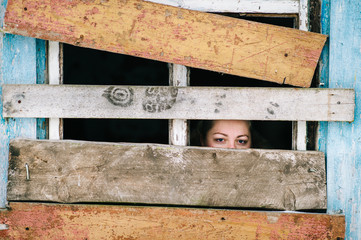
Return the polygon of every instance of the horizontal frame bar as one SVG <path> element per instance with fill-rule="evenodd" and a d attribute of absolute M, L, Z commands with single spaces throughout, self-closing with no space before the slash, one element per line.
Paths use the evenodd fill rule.
<path fill-rule="evenodd" d="M 204 87 L 134 86 L 113 86 L 67 85 L 52 86 L 48 85 L 3 85 L 3 117 L 71 118 L 123 118 L 146 119 L 237 119 L 260 120 L 282 120 L 297 121 L 301 120 L 314 121 L 354 121 L 354 104 L 355 94 L 353 89 L 311 89 L 289 88 L 260 88 Z"/>

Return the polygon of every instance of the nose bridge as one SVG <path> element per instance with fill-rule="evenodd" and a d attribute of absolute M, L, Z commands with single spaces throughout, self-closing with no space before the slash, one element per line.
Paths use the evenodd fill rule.
<path fill-rule="evenodd" d="M 231 148 L 232 149 L 236 148 L 235 143 L 234 139 L 233 141 L 232 139 L 230 142 L 229 140 L 228 148 Z"/>

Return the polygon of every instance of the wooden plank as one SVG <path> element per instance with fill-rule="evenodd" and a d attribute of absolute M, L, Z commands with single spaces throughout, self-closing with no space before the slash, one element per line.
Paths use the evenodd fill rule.
<path fill-rule="evenodd" d="M 5 20 L 4 30 L 10 33 L 50 40 L 63 42 L 79 46 L 98 49 L 184 65 L 199 68 L 274 82 L 304 87 L 309 87 L 322 49 L 326 39 L 324 35 L 297 30 L 206 13 L 182 9 L 154 3 L 137 0 L 117 1 L 106 1 L 98 0 L 90 2 L 79 0 L 74 0 L 71 5 L 64 1 L 34 0 L 9 0 Z"/>
<path fill-rule="evenodd" d="M 193 10 L 208 12 L 226 12 L 253 13 L 264 13 L 287 14 L 299 14 L 299 0 L 251 0 L 253 1 L 245 0 L 215 0 L 211 1 L 203 0 L 204 1 L 196 0 L 145 0 L 151 2 L 163 4 Z"/>
<path fill-rule="evenodd" d="M 155 119 L 238 119 L 261 120 L 303 120 L 326 121 L 352 121 L 354 117 L 354 91 L 350 89 L 315 89 L 271 88 L 195 87 L 141 86 L 107 86 L 73 85 L 51 86 L 27 85 L 3 85 L 4 102 L 3 113 L 5 117 L 93 118 L 132 118 Z"/>
<path fill-rule="evenodd" d="M 61 47 L 59 42 L 57 42 L 49 41 L 48 60 L 48 64 L 49 84 L 52 85 L 58 85 L 62 83 L 62 56 L 62 52 Z M 49 118 L 49 139 L 56 140 L 62 139 L 63 135 L 62 126 L 62 122 L 60 118 Z"/>
<path fill-rule="evenodd" d="M 169 143 L 173 145 L 186 146 L 189 144 L 189 127 L 187 119 L 171 119 L 173 120 L 169 120 Z M 170 86 L 177 86 L 175 87 L 184 86 L 188 86 L 189 84 L 189 69 L 185 66 L 176 64 L 172 64 L 170 72 Z"/>
<path fill-rule="evenodd" d="M 293 141 L 292 146 L 293 144 L 293 150 L 307 150 L 307 139 L 308 141 L 307 132 L 307 122 L 305 121 L 298 121 L 292 123 L 293 127 L 293 131 L 292 133 L 293 137 Z M 299 0 L 299 14 L 298 12 L 299 20 L 299 29 L 304 31 L 308 31 L 309 29 L 309 15 L 308 11 L 309 7 L 309 0 Z"/>
<path fill-rule="evenodd" d="M 266 150 L 247 149 L 242 151 L 229 149 L 175 146 L 167 145 L 99 143 L 74 141 L 39 141 L 18 139 L 12 141 L 10 148 L 11 153 L 8 186 L 8 200 L 70 202 L 133 202 L 155 204 L 166 204 L 211 206 L 260 207 L 272 209 L 323 209 L 326 204 L 326 194 L 324 156 L 321 152 Z M 27 179 L 26 163 L 28 167 L 31 179 Z"/>
<path fill-rule="evenodd" d="M 0 237 L 6 239 L 149 239 L 153 240 L 162 239 L 249 239 L 269 240 L 274 239 L 344 239 L 345 217 L 340 215 L 275 212 L 265 212 L 247 211 L 200 209 L 152 207 L 139 207 L 88 205 L 71 205 L 24 203 L 14 203 L 10 203 L 11 210 L 0 212 L 0 221 L 8 225 L 8 230 L 0 231 Z"/>
<path fill-rule="evenodd" d="M 346 215 L 346 239 L 361 239 L 361 194 L 360 190 L 361 176 L 361 147 L 360 143 L 361 139 L 361 100 L 360 96 L 361 88 L 361 73 L 360 69 L 361 63 L 361 28 L 356 26 L 361 26 L 361 20 L 360 16 L 361 8 L 361 1 L 349 1 L 341 0 L 339 1 L 330 1 L 330 35 L 333 37 L 330 39 L 329 72 L 329 87 L 338 88 L 348 87 L 353 88 L 358 93 L 356 98 L 355 119 L 354 123 L 341 122 L 343 123 L 329 123 L 327 129 L 322 129 L 327 131 L 327 184 L 329 200 L 328 201 L 328 212 L 333 213 L 342 213 Z"/>
<path fill-rule="evenodd" d="M 35 39 L 27 38 L 4 33 L 0 31 L 0 85 L 11 83 L 20 83 L 35 84 L 37 79 L 36 72 L 36 43 Z M 7 179 L 8 159 L 9 139 L 20 136 L 30 138 L 36 138 L 36 119 L 4 119 L 1 109 L 0 111 L 0 208 L 4 208 L 6 204 L 6 189 Z M 0 0 L 0 26 L 2 23 L 6 2 L 7 1 Z M 2 90 L 0 86 L 0 109 L 3 105 L 2 96 Z"/>

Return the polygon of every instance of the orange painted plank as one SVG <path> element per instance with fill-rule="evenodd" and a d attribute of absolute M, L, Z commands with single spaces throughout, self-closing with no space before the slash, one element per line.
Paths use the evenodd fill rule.
<path fill-rule="evenodd" d="M 322 49 L 326 39 L 324 35 L 287 28 L 258 23 L 212 14 L 182 9 L 164 5 L 138 0 L 94 0 L 90 1 L 78 0 L 67 1 L 55 0 L 9 0 L 5 19 L 4 30 L 9 33 L 68 43 L 79 46 L 98 49 L 162 61 L 169 62 L 236 75 L 279 83 L 305 87 L 309 87 Z"/>
<path fill-rule="evenodd" d="M 345 217 L 340 215 L 314 214 L 274 212 L 197 209 L 152 207 L 135 207 L 88 205 L 67 205 L 24 203 L 10 203 L 11 210 L 0 212 L 0 222 L 8 225 L 9 229 L 0 231 L 0 239 L 7 239 L 153 239 L 257 239 L 261 240 L 266 239 L 344 239 Z"/>

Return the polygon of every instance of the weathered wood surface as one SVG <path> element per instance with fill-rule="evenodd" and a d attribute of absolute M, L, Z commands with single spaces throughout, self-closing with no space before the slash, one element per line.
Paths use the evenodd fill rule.
<path fill-rule="evenodd" d="M 236 13 L 234 12 L 245 13 L 265 13 L 288 14 L 299 14 L 300 5 L 299 0 L 239 0 L 214 0 L 210 1 L 206 0 L 145 0 L 147 1 L 179 7 L 187 9 L 194 10 L 209 12 L 229 12 Z"/>
<path fill-rule="evenodd" d="M 75 0 L 70 3 L 64 1 L 24 0 L 9 0 L 5 17 L 4 30 L 9 33 L 62 42 L 84 47 L 92 48 L 168 62 L 199 68 L 274 82 L 304 87 L 310 86 L 326 36 L 319 34 L 227 17 L 213 14 L 194 11 L 138 0 L 116 1 L 106 1 L 98 0 L 89 2 L 80 0 Z"/>
<path fill-rule="evenodd" d="M 0 231 L 0 237 L 7 239 L 111 239 L 213 239 L 256 239 L 260 240 L 283 239 L 329 239 L 335 240 L 344 238 L 345 220 L 344 216 L 339 215 L 269 212 L 199 209 L 150 207 L 103 206 L 99 205 L 68 205 L 50 204 L 18 203 L 12 202 L 10 211 L 0 211 L 0 221 L 8 225 L 9 229 Z"/>
<path fill-rule="evenodd" d="M 42 141 L 17 139 L 10 142 L 10 153 L 8 189 L 8 200 L 71 202 L 132 202 L 143 203 L 211 206 L 254 207 L 274 209 L 321 209 L 326 207 L 326 193 L 324 155 L 320 152 L 267 150 L 248 149 L 240 150 L 175 146 L 167 145 L 102 143 L 71 141 Z M 26 163 L 31 178 L 27 180 Z"/>
<path fill-rule="evenodd" d="M 302 120 L 325 121 L 352 121 L 354 117 L 354 106 L 355 92 L 350 89 L 316 89 L 284 88 L 237 88 L 215 87 L 193 87 L 111 86 L 67 85 L 55 86 L 24 85 L 3 85 L 3 96 L 4 100 L 3 113 L 5 117 L 87 118 L 132 118 L 155 119 L 238 119 L 261 120 Z"/>

